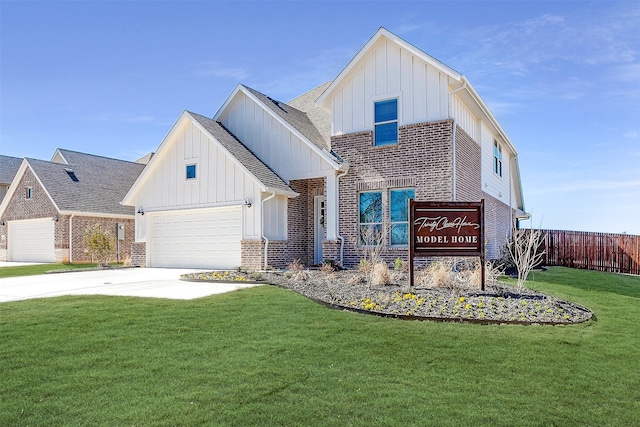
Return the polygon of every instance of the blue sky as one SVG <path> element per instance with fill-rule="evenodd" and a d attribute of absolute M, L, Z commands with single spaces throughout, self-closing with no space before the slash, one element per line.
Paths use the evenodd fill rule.
<path fill-rule="evenodd" d="M 184 109 L 212 117 L 238 83 L 243 83 L 284 102 L 335 77 L 381 25 L 466 76 L 482 97 L 518 149 L 526 209 L 533 214 L 532 225 L 546 228 L 640 234 L 640 2 L 526 1 L 317 2 L 93 1 L 0 1 L 0 154 L 49 159 L 57 147 L 131 160 L 155 150 Z"/>

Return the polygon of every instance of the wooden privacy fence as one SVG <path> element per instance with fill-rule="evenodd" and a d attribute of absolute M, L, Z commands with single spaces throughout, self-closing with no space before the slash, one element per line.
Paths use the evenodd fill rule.
<path fill-rule="evenodd" d="M 640 275 L 640 236 L 634 235 L 555 230 L 541 230 L 544 235 L 545 248 L 544 263 L 548 265 L 552 265 L 601 271 L 633 274 Z"/>

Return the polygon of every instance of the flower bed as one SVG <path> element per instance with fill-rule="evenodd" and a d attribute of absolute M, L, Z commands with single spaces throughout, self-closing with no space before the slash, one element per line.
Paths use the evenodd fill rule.
<path fill-rule="evenodd" d="M 476 289 L 442 288 L 420 288 L 409 290 L 401 278 L 394 284 L 374 288 L 358 279 L 357 272 L 343 271 L 329 273 L 316 270 L 302 270 L 293 272 L 263 272 L 257 273 L 225 272 L 196 273 L 187 278 L 193 280 L 252 281 L 261 281 L 293 290 L 314 300 L 331 307 L 407 319 L 422 319 L 448 321 L 463 321 L 483 323 L 554 324 L 567 324 L 584 322 L 592 318 L 593 313 L 587 309 L 566 301 L 560 300 L 541 293 L 526 289 L 516 294 L 515 288 L 500 283 L 490 286 L 483 292 Z"/>

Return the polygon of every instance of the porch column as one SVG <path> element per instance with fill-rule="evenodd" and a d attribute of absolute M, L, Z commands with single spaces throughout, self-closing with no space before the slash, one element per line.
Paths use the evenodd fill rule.
<path fill-rule="evenodd" d="M 333 171 L 326 176 L 326 203 L 325 207 L 326 223 L 326 239 L 329 241 L 336 241 L 338 234 L 338 202 L 337 198 L 338 194 L 338 187 L 337 189 L 338 181 L 335 172 Z"/>

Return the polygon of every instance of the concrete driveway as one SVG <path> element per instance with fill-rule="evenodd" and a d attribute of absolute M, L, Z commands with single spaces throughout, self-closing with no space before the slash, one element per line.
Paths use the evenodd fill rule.
<path fill-rule="evenodd" d="M 146 297 L 188 300 L 254 286 L 256 284 L 228 283 L 189 282 L 179 280 L 181 274 L 202 271 L 197 269 L 137 268 L 69 272 L 0 279 L 0 303 L 4 302 L 69 295 L 101 295 Z"/>

